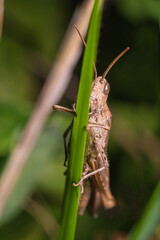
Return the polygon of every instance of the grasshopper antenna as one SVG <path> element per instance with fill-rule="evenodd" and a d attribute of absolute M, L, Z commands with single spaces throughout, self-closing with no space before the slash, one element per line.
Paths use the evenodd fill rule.
<path fill-rule="evenodd" d="M 120 58 L 131 48 L 129 47 L 128 47 L 122 51 L 111 63 L 103 74 L 102 77 L 103 78 L 105 78 L 108 73 L 112 67 L 119 59 Z"/>
<path fill-rule="evenodd" d="M 79 30 L 76 24 L 75 27 L 81 39 L 81 40 L 85 47 L 87 47 L 87 45 Z"/>
<path fill-rule="evenodd" d="M 81 39 L 81 40 L 85 47 L 87 47 L 87 45 L 85 41 L 78 28 L 76 24 L 75 27 Z M 94 71 L 95 75 L 95 80 L 97 77 L 97 70 L 95 65 L 93 62 Z"/>
<path fill-rule="evenodd" d="M 96 80 L 97 76 L 97 70 L 95 64 L 93 63 L 94 70 L 95 78 Z"/>

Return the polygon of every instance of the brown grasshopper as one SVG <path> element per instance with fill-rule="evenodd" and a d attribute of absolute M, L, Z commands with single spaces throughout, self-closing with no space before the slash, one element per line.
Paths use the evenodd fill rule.
<path fill-rule="evenodd" d="M 106 154 L 107 150 L 109 134 L 110 133 L 112 116 L 107 104 L 108 95 L 110 90 L 110 86 L 105 78 L 107 74 L 116 61 L 130 49 L 128 47 L 118 55 L 112 62 L 108 67 L 102 76 L 97 77 L 97 71 L 94 65 L 95 74 L 95 78 L 92 84 L 91 94 L 90 99 L 90 109 L 87 130 L 87 138 L 86 142 L 84 160 L 82 176 L 80 180 L 77 184 L 73 182 L 73 186 L 81 186 L 81 190 L 79 202 L 78 213 L 79 215 L 83 215 L 85 209 L 87 208 L 90 214 L 95 217 L 102 203 L 105 209 L 113 208 L 116 204 L 115 200 L 111 193 L 109 179 L 109 162 Z M 65 138 L 73 126 L 73 120 L 71 124 L 64 134 L 65 158 L 65 165 L 67 160 L 69 145 L 67 149 Z M 54 109 L 71 113 L 74 115 L 76 115 L 75 109 L 71 110 L 60 106 L 54 105 L 53 108 Z M 86 44 L 77 27 L 76 28 L 83 43 L 86 47 Z M 83 184 L 84 179 L 85 183 Z"/>

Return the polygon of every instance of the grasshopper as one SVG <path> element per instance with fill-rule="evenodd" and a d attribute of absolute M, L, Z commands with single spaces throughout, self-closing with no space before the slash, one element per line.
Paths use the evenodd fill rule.
<path fill-rule="evenodd" d="M 86 208 L 93 217 L 96 217 L 100 207 L 103 203 L 104 208 L 107 209 L 113 208 L 116 204 L 115 198 L 113 196 L 110 189 L 109 172 L 109 162 L 106 154 L 107 150 L 108 142 L 112 119 L 112 115 L 107 105 L 107 101 L 110 88 L 109 84 L 105 78 L 111 68 L 117 61 L 117 60 L 129 50 L 129 47 L 128 47 L 118 55 L 112 62 L 105 71 L 102 76 L 97 77 L 97 71 L 94 65 L 95 74 L 95 78 L 92 84 L 90 100 L 90 107 L 87 130 L 87 138 L 86 142 L 84 159 L 82 177 L 78 183 L 71 184 L 76 187 L 80 185 L 81 186 L 81 190 L 79 202 L 78 214 L 82 216 Z M 67 129 L 63 135 L 64 139 L 65 153 L 65 159 L 64 166 L 66 164 L 68 153 L 69 145 L 67 148 L 66 141 L 66 137 L 72 128 L 73 120 L 71 124 Z M 56 105 L 54 105 L 52 109 L 68 112 L 76 116 L 75 108 L 74 106 L 73 110 Z M 77 27 L 75 26 L 78 33 L 83 43 L 86 48 L 86 44 L 84 40 Z"/>

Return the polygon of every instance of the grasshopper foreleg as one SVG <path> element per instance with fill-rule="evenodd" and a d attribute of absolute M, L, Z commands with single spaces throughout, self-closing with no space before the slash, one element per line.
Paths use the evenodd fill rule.
<path fill-rule="evenodd" d="M 71 109 L 57 105 L 53 105 L 52 108 L 55 110 L 61 111 L 65 112 L 70 113 L 75 116 L 77 116 L 75 109 L 75 107 L 73 104 L 73 109 Z"/>

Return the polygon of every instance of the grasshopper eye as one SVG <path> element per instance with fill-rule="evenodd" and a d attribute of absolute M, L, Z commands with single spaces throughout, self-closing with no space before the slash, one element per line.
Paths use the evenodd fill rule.
<path fill-rule="evenodd" d="M 107 82 L 104 87 L 104 94 L 107 95 L 108 94 L 110 90 L 110 86 L 108 82 Z"/>

